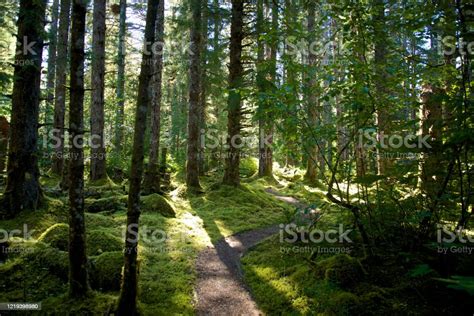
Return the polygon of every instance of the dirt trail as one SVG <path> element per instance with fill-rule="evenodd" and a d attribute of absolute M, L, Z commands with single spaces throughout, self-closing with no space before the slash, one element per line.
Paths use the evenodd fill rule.
<path fill-rule="evenodd" d="M 279 227 L 277 224 L 266 228 L 243 232 L 221 239 L 213 246 L 201 251 L 198 257 L 196 265 L 198 277 L 196 292 L 197 292 L 197 315 L 263 315 L 252 298 L 248 288 L 243 282 L 243 275 L 240 262 L 240 259 L 247 250 L 272 235 L 278 233 Z M 283 195 L 270 188 L 265 191 L 273 195 L 278 199 L 298 207 L 303 205 L 297 199 Z"/>

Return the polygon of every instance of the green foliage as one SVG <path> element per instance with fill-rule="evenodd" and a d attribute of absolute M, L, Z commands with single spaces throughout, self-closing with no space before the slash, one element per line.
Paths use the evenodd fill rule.
<path fill-rule="evenodd" d="M 448 284 L 448 288 L 450 288 L 458 290 L 462 290 L 467 292 L 471 295 L 474 295 L 474 277 L 460 276 L 452 276 L 451 278 L 447 279 L 438 278 L 437 280 Z"/>

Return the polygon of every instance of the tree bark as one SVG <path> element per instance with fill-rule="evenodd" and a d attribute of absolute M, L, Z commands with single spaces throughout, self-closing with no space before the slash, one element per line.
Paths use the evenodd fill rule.
<path fill-rule="evenodd" d="M 374 30 L 375 36 L 375 46 L 374 59 L 376 70 L 376 81 L 375 85 L 378 97 L 378 101 L 376 115 L 379 140 L 391 132 L 391 126 L 390 105 L 387 97 L 388 93 L 386 88 L 388 77 L 386 69 L 387 61 L 387 39 L 389 36 L 386 31 L 385 4 L 385 0 L 377 0 L 376 5 L 376 10 Z M 377 149 L 377 164 L 378 174 L 385 175 L 392 164 L 391 158 L 384 158 L 384 150 Z"/>
<path fill-rule="evenodd" d="M 151 103 L 152 107 L 151 114 L 151 130 L 149 156 L 149 160 L 144 179 L 144 190 L 148 193 L 157 193 L 161 192 L 160 187 L 160 174 L 159 170 L 158 157 L 160 142 L 161 110 L 162 92 L 163 51 L 164 41 L 164 0 L 159 3 L 156 27 L 156 42 L 159 43 L 154 58 L 154 74 L 152 82 L 152 87 L 153 95 Z"/>
<path fill-rule="evenodd" d="M 257 21 L 256 25 L 257 37 L 257 78 L 258 100 L 259 142 L 259 168 L 258 173 L 259 177 L 271 177 L 273 172 L 273 154 L 272 150 L 273 136 L 273 121 L 270 114 L 268 100 L 266 94 L 270 91 L 267 91 L 265 68 L 265 44 L 261 37 L 265 33 L 263 0 L 257 0 Z M 276 78 L 276 49 L 277 45 L 276 34 L 278 31 L 278 7 L 274 4 L 272 8 L 272 33 L 273 37 L 271 41 L 270 53 L 268 57 L 272 62 L 270 75 L 274 85 Z"/>
<path fill-rule="evenodd" d="M 0 217 L 7 218 L 14 217 L 19 211 L 27 209 L 34 210 L 39 206 L 42 196 L 39 180 L 39 173 L 37 157 L 39 152 L 37 147 L 40 91 L 41 68 L 43 45 L 43 38 L 46 1 L 30 0 L 21 0 L 19 10 L 17 39 L 15 59 L 13 92 L 12 97 L 12 109 L 7 172 L 7 182 L 2 204 L 3 208 L 0 212 Z"/>
<path fill-rule="evenodd" d="M 58 176 L 62 176 L 64 165 L 63 150 L 64 152 L 64 125 L 66 102 L 66 84 L 67 72 L 68 46 L 69 26 L 70 20 L 71 0 L 61 0 L 58 35 L 56 66 L 56 78 L 55 91 L 54 108 L 53 131 L 52 135 L 56 143 L 54 144 L 53 149 L 52 165 L 51 169 L 53 173 Z"/>
<path fill-rule="evenodd" d="M 51 107 L 53 106 L 54 98 L 56 67 L 57 46 L 58 26 L 59 4 L 59 0 L 53 0 L 51 8 L 51 22 L 48 36 L 49 40 L 48 49 L 48 58 L 47 79 L 46 90 L 47 88 L 46 104 L 44 118 L 45 124 L 50 122 Z M 46 131 L 49 132 L 49 127 Z"/>
<path fill-rule="evenodd" d="M 117 104 L 115 128 L 115 139 L 114 146 L 116 155 L 119 156 L 122 150 L 123 134 L 124 117 L 125 95 L 125 55 L 126 53 L 125 48 L 126 26 L 126 0 L 120 0 L 119 32 L 118 36 L 117 69 L 117 81 L 116 92 Z"/>
<path fill-rule="evenodd" d="M 307 89 L 308 91 L 307 101 L 308 113 L 308 124 L 310 128 L 316 127 L 318 120 L 318 108 L 319 104 L 315 89 L 316 89 L 316 80 L 313 73 L 316 65 L 316 61 L 317 57 L 311 49 L 308 53 L 309 72 L 308 85 Z M 307 168 L 305 176 L 306 180 L 312 183 L 316 181 L 317 177 L 318 154 L 317 139 L 310 137 L 308 148 L 308 153 Z M 315 17 L 315 3 L 308 3 L 308 32 L 310 39 L 310 44 L 314 39 L 315 25 L 316 22 Z"/>
<path fill-rule="evenodd" d="M 0 116 L 0 183 L 3 182 L 3 173 L 5 169 L 6 165 L 8 149 L 8 137 L 9 133 L 10 125 L 8 121 L 5 116 Z"/>
<path fill-rule="evenodd" d="M 142 54 L 142 59 L 138 85 L 138 90 L 134 131 L 134 137 L 132 153 L 132 161 L 130 175 L 130 182 L 128 200 L 127 223 L 127 229 L 125 239 L 124 266 L 123 277 L 117 311 L 117 315 L 137 315 L 137 265 L 138 243 L 136 236 L 138 236 L 140 211 L 140 198 L 141 184 L 143 172 L 144 148 L 144 142 L 146 129 L 147 115 L 150 96 L 149 89 L 149 83 L 153 76 L 153 57 L 151 53 L 155 40 L 155 27 L 159 2 L 165 0 L 148 0 L 146 19 L 144 42 L 144 50 Z"/>
<path fill-rule="evenodd" d="M 204 1 L 203 6 L 204 4 L 202 15 L 202 30 L 201 53 L 201 64 L 202 66 L 201 77 L 200 98 L 199 96 L 200 103 L 199 124 L 199 128 L 200 132 L 205 132 L 206 128 L 206 122 L 207 98 L 208 78 L 208 74 L 206 71 L 208 67 L 207 63 L 208 55 L 207 44 L 208 46 L 208 32 L 209 10 L 208 3 Z M 206 170 L 205 148 L 201 141 L 201 137 L 198 137 L 198 163 L 199 175 L 204 175 Z"/>
<path fill-rule="evenodd" d="M 188 134 L 186 182 L 188 189 L 200 190 L 201 188 L 199 181 L 199 140 L 200 104 L 201 70 L 201 47 L 202 36 L 201 32 L 202 28 L 202 9 L 200 0 L 192 0 L 191 3 L 192 12 L 191 35 L 190 72 L 189 99 Z"/>
<path fill-rule="evenodd" d="M 89 290 L 87 266 L 85 226 L 83 186 L 84 188 L 84 169 L 83 142 L 82 138 L 84 133 L 83 118 L 84 92 L 84 62 L 85 56 L 84 51 L 85 33 L 85 29 L 87 6 L 87 0 L 73 0 L 71 23 L 72 27 L 71 39 L 70 90 L 69 129 L 71 141 L 69 168 L 69 202 L 70 206 L 69 217 L 69 293 L 71 297 L 81 297 L 86 295 Z"/>
<path fill-rule="evenodd" d="M 93 23 L 93 37 L 92 50 L 91 79 L 92 89 L 90 115 L 91 141 L 90 176 L 90 180 L 94 181 L 102 179 L 106 177 L 106 154 L 104 142 L 104 98 L 105 60 L 106 12 L 106 0 L 94 0 Z"/>
<path fill-rule="evenodd" d="M 232 0 L 231 34 L 230 43 L 229 87 L 228 104 L 227 142 L 228 150 L 226 159 L 223 183 L 227 185 L 238 186 L 240 182 L 239 166 L 240 166 L 240 141 L 242 111 L 241 108 L 241 94 L 240 90 L 243 82 L 243 70 L 241 58 L 242 54 L 243 28 L 243 18 L 244 0 Z"/>

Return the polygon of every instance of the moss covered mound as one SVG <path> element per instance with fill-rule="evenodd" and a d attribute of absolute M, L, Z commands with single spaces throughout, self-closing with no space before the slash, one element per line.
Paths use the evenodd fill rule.
<path fill-rule="evenodd" d="M 125 210 L 127 205 L 127 195 L 120 195 L 118 196 L 114 196 L 96 199 L 90 198 L 85 199 L 85 210 L 90 213 L 109 212 L 114 212 L 118 211 Z"/>
<path fill-rule="evenodd" d="M 109 233 L 101 230 L 93 230 L 87 233 L 87 255 L 92 256 L 99 255 L 105 252 L 116 251 L 120 251 L 123 247 L 123 241 Z"/>
<path fill-rule="evenodd" d="M 176 213 L 174 207 L 170 204 L 166 198 L 158 194 L 150 194 L 152 195 L 143 196 L 141 199 L 142 212 L 148 212 L 159 213 L 166 217 L 175 217 Z"/>
<path fill-rule="evenodd" d="M 64 223 L 59 223 L 51 226 L 46 231 L 42 233 L 38 239 L 40 241 L 50 245 L 52 247 L 59 250 L 66 251 L 68 250 L 69 228 L 68 224 Z"/>
<path fill-rule="evenodd" d="M 119 251 L 113 252 L 105 252 L 98 256 L 90 258 L 90 283 L 92 288 L 95 289 L 105 291 L 118 291 L 120 288 L 121 279 L 123 262 L 123 253 Z"/>
<path fill-rule="evenodd" d="M 37 245 L 34 250 L 26 255 L 26 262 L 29 262 L 39 268 L 47 270 L 50 273 L 56 276 L 65 282 L 67 282 L 68 278 L 69 268 L 69 264 L 68 253 L 64 251 L 53 248 L 46 245 Z"/>
<path fill-rule="evenodd" d="M 361 308 L 360 298 L 356 295 L 349 292 L 338 292 L 332 295 L 327 303 L 327 306 L 325 312 L 330 315 L 357 315 L 357 313 Z"/>
<path fill-rule="evenodd" d="M 359 262 L 355 259 L 345 254 L 339 254 L 341 255 L 336 255 L 322 261 L 317 264 L 316 274 L 319 278 L 323 278 L 327 281 L 329 281 L 343 287 L 350 286 L 354 284 L 361 279 L 362 273 L 363 273 Z"/>

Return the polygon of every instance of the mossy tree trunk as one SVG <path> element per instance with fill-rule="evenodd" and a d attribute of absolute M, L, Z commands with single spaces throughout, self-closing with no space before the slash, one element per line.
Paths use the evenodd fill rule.
<path fill-rule="evenodd" d="M 56 77 L 55 92 L 54 107 L 53 130 L 52 135 L 55 141 L 53 148 L 53 153 L 51 171 L 58 176 L 63 176 L 64 161 L 63 157 L 64 145 L 64 127 L 66 103 L 66 81 L 67 75 L 68 43 L 70 19 L 71 0 L 61 0 L 60 9 L 56 65 Z"/>
<path fill-rule="evenodd" d="M 41 69 L 46 1 L 30 0 L 21 0 L 19 8 L 17 40 L 16 47 L 12 101 L 12 107 L 11 124 L 8 155 L 7 182 L 0 217 L 10 218 L 15 216 L 20 211 L 26 209 L 36 209 L 41 201 L 42 195 L 39 181 L 38 154 L 37 142 L 38 138 L 38 129 Z"/>
<path fill-rule="evenodd" d="M 186 173 L 186 183 L 189 189 L 193 189 L 200 190 L 201 188 L 199 181 L 199 127 L 201 110 L 200 109 L 201 65 L 202 33 L 202 5 L 200 0 L 191 0 L 192 20 L 190 33 L 191 37 L 190 66 L 189 103 L 188 128 L 187 158 Z"/>
<path fill-rule="evenodd" d="M 134 132 L 134 137 L 132 153 L 132 161 L 130 175 L 130 181 L 128 201 L 127 222 L 127 227 L 125 239 L 124 264 L 124 268 L 123 277 L 117 311 L 118 315 L 137 315 L 137 263 L 138 241 L 135 236 L 138 235 L 139 228 L 140 206 L 140 195 L 143 170 L 144 145 L 148 107 L 150 99 L 149 90 L 149 83 L 152 79 L 153 75 L 153 57 L 150 53 L 155 42 L 155 25 L 157 17 L 159 2 L 165 0 L 148 0 L 146 19 L 144 42 L 144 47 L 139 78 Z"/>
<path fill-rule="evenodd" d="M 86 295 L 89 290 L 87 267 L 86 245 L 83 185 L 84 187 L 84 169 L 83 142 L 82 138 L 84 133 L 83 118 L 84 96 L 84 62 L 85 56 L 84 51 L 87 4 L 88 0 L 73 0 L 71 23 L 72 27 L 71 37 L 70 92 L 69 130 L 71 141 L 69 168 L 69 205 L 70 203 L 69 225 L 69 293 L 71 297 L 81 297 Z"/>
<path fill-rule="evenodd" d="M 47 88 L 46 105 L 44 115 L 44 122 L 48 124 L 50 121 L 51 110 L 54 100 L 54 92 L 56 69 L 57 44 L 58 28 L 59 2 L 59 0 L 53 0 L 51 7 L 51 22 L 48 37 L 49 41 L 48 48 L 48 60 L 47 75 L 47 79 L 46 90 Z M 49 127 L 48 130 L 49 133 Z"/>
<path fill-rule="evenodd" d="M 119 33 L 118 35 L 117 70 L 116 96 L 117 100 L 116 119 L 115 126 L 115 142 L 114 140 L 115 155 L 119 156 L 122 151 L 124 117 L 125 95 L 125 48 L 126 26 L 126 0 L 120 0 Z"/>
<path fill-rule="evenodd" d="M 92 53 L 91 76 L 92 91 L 90 112 L 91 146 L 90 171 L 90 180 L 93 181 L 103 179 L 107 176 L 106 171 L 106 156 L 104 140 L 104 99 L 105 59 L 105 47 L 106 25 L 106 0 L 94 0 L 93 19 L 93 34 Z"/>
<path fill-rule="evenodd" d="M 158 162 L 158 158 L 160 142 L 161 111 L 162 91 L 163 54 L 164 38 L 164 1 L 160 1 L 158 9 L 158 13 L 155 32 L 156 40 L 159 44 L 155 52 L 154 59 L 154 75 L 151 88 L 153 92 L 151 116 L 151 130 L 149 156 L 149 160 L 146 172 L 144 178 L 144 190 L 148 193 L 160 193 L 160 175 Z"/>
<path fill-rule="evenodd" d="M 223 183 L 227 185 L 238 186 L 240 182 L 239 166 L 240 166 L 240 140 L 242 112 L 241 104 L 242 100 L 240 89 L 243 83 L 243 69 L 241 57 L 242 55 L 242 43 L 244 36 L 243 30 L 244 4 L 244 0 L 232 0 L 231 32 L 230 43 L 229 87 L 228 104 L 227 142 L 228 150 L 225 165 L 225 169 Z"/>

